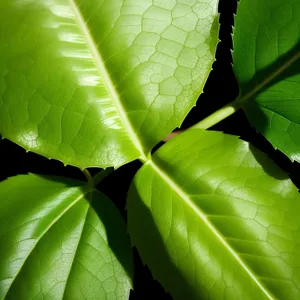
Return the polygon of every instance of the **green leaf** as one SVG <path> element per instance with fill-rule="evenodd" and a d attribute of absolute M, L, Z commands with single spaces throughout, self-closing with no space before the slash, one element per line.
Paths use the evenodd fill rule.
<path fill-rule="evenodd" d="M 10 178 L 0 184 L 0 299 L 22 300 L 37 299 L 92 299 L 128 299 L 130 289 L 132 285 L 132 257 L 130 244 L 126 232 L 126 228 L 122 218 L 110 200 L 101 193 L 95 190 L 89 192 L 83 183 L 59 178 L 49 178 L 33 175 L 25 175 Z"/>
<path fill-rule="evenodd" d="M 288 177 L 262 153 L 235 137 L 216 132 L 206 132 L 199 129 L 192 129 L 170 141 L 157 151 L 153 157 L 137 174 L 128 194 L 128 218 L 131 240 L 137 247 L 144 263 L 148 264 L 153 274 L 176 299 L 250 299 L 284 299 L 295 300 L 300 298 L 300 195 Z"/>
<path fill-rule="evenodd" d="M 137 158 L 145 160 L 154 146 L 176 127 L 180 125 L 186 115 L 195 103 L 202 90 L 211 68 L 217 43 L 218 25 L 217 0 L 141 0 L 137 1 L 125 0 L 25 0 L 0 0 L 0 134 L 29 150 L 82 168 L 90 166 L 104 167 L 121 165 Z"/>
<path fill-rule="evenodd" d="M 275 148 L 279 149 L 293 160 L 300 162 L 300 74 L 300 0 L 241 0 L 235 20 L 233 61 L 234 59 L 234 69 L 241 89 L 240 100 L 244 105 L 245 111 L 251 124 L 271 142 Z"/>

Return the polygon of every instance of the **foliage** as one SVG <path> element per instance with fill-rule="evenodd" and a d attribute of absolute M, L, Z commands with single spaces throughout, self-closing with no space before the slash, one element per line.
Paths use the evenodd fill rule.
<path fill-rule="evenodd" d="M 137 159 L 144 163 L 132 181 L 127 198 L 128 228 L 131 244 L 136 246 L 143 261 L 174 299 L 300 299 L 300 197 L 297 189 L 287 175 L 263 153 L 237 137 L 208 129 L 239 110 L 244 110 L 250 122 L 268 141 L 291 159 L 300 162 L 300 72 L 300 2 L 296 0 L 241 0 L 235 19 L 233 56 L 234 70 L 240 89 L 238 98 L 164 144 L 152 155 L 153 148 L 170 133 L 180 126 L 203 90 L 214 60 L 219 30 L 218 0 L 87 0 L 1 0 L 0 8 L 0 134 L 31 152 L 80 168 L 86 176 L 87 182 L 71 180 L 61 177 L 39 176 L 31 174 L 12 177 L 0 183 L 0 254 L 0 299 L 128 299 L 132 287 L 133 267 L 131 248 L 124 221 L 111 200 L 96 188 L 111 171 Z M 92 178 L 88 170 L 89 166 L 104 169 Z"/>

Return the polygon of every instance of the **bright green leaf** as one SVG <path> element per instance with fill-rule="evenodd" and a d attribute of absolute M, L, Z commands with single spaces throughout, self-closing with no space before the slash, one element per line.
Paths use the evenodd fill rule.
<path fill-rule="evenodd" d="M 143 260 L 151 269 L 153 274 L 176 299 L 244 299 L 284 299 L 295 300 L 300 299 L 300 195 L 288 176 L 262 153 L 235 137 L 216 132 L 207 132 L 197 129 L 193 129 L 173 139 L 157 151 L 153 157 L 137 174 L 128 194 L 128 211 L 129 231 L 133 244 L 136 245 Z"/>
<path fill-rule="evenodd" d="M 137 158 L 145 159 L 154 145 L 181 123 L 201 92 L 210 71 L 217 42 L 218 26 L 217 0 L 85 0 L 0 0 L 0 132 L 3 136 L 36 153 L 61 160 L 65 163 L 81 167 L 94 166 L 104 167 L 121 165 Z"/>
<path fill-rule="evenodd" d="M 73 300 L 92 299 L 128 299 L 132 281 L 132 264 L 131 249 L 125 225 L 119 213 L 110 200 L 98 191 L 92 191 L 88 192 L 83 183 L 59 178 L 49 178 L 33 175 L 24 175 L 8 179 L 0 184 L 0 299 L 22 300 L 39 299 L 68 299 Z"/>
<path fill-rule="evenodd" d="M 270 141 L 274 147 L 278 148 L 292 159 L 300 162 L 300 53 L 300 0 L 241 0 L 235 20 L 233 60 L 234 58 L 234 68 L 241 90 L 240 100 L 245 103 L 244 109 L 252 125 Z"/>

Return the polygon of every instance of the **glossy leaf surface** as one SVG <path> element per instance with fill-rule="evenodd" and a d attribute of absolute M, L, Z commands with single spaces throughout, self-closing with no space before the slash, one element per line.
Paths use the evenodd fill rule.
<path fill-rule="evenodd" d="M 32 175 L 24 175 L 10 178 L 0 184 L 0 299 L 22 300 L 39 299 L 70 299 L 74 300 L 85 299 L 89 300 L 100 299 L 128 299 L 132 281 L 132 264 L 131 249 L 124 222 L 119 213 L 110 200 L 98 191 L 87 192 L 86 187 L 82 183 L 59 178 L 49 178 Z"/>
<path fill-rule="evenodd" d="M 300 52 L 300 0 L 294 0 L 241 0 L 235 20 L 233 60 L 234 58 L 234 68 L 241 90 L 241 100 L 245 102 L 244 109 L 252 125 L 270 141 L 274 147 L 278 148 L 293 160 L 300 161 Z"/>
<path fill-rule="evenodd" d="M 128 195 L 128 214 L 129 230 L 132 242 L 136 245 L 144 263 L 148 264 L 155 278 L 159 280 L 175 299 L 291 299 L 300 299 L 300 195 L 286 174 L 282 171 L 262 153 L 235 137 L 216 132 L 206 132 L 195 128 L 171 140 L 155 153 L 152 161 L 144 165 L 135 178 Z"/>
<path fill-rule="evenodd" d="M 201 92 L 212 65 L 217 42 L 218 28 L 217 0 L 84 0 L 29 0 L 25 1 L 13 0 L 0 0 L 0 133 L 30 151 L 61 160 L 65 163 L 81 167 L 94 166 L 104 167 L 121 165 L 137 158 L 145 158 L 154 145 L 181 123 Z"/>

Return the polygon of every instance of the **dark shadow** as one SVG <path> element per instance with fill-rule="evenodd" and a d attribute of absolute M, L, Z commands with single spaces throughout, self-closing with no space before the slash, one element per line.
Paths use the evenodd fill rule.
<path fill-rule="evenodd" d="M 101 192 L 108 196 L 113 202 L 119 210 L 123 217 L 126 222 L 127 216 L 125 209 L 126 203 L 126 196 L 131 182 L 138 170 L 141 168 L 142 164 L 141 162 L 136 160 L 130 163 L 124 165 L 116 170 L 107 177 L 102 181 L 101 181 L 97 187 Z M 96 170 L 97 173 L 100 170 Z"/>
<path fill-rule="evenodd" d="M 83 174 L 79 168 L 67 165 L 66 167 L 62 162 L 55 159 L 49 159 L 47 158 L 32 152 L 26 152 L 24 148 L 7 139 L 0 140 L 0 166 L 1 164 L 0 180 L 4 180 L 8 177 L 15 176 L 19 174 L 27 174 L 28 172 L 36 174 L 47 174 L 53 176 L 59 176 L 64 177 L 71 178 L 75 180 L 86 180 Z"/>
<path fill-rule="evenodd" d="M 130 296 L 130 300 L 151 300 L 156 299 L 173 300 L 170 294 L 166 292 L 159 282 L 156 280 L 154 280 L 150 270 L 147 265 L 143 264 L 141 259 L 136 248 L 137 247 L 133 247 L 134 265 L 135 276 L 134 277 L 134 290 L 131 290 Z"/>
<path fill-rule="evenodd" d="M 300 66 L 300 59 L 299 55 L 300 49 L 300 41 L 295 46 L 286 53 L 278 58 L 274 63 L 263 69 L 258 71 L 252 79 L 246 82 L 241 82 L 240 85 L 244 91 L 248 91 L 253 89 L 253 87 L 257 86 L 272 74 L 274 70 L 278 70 L 290 60 L 294 57 L 298 56 L 297 60 L 296 60 L 288 67 L 281 72 L 271 80 L 264 86 L 262 90 L 258 91 L 259 94 L 263 90 L 267 89 L 272 86 L 279 82 L 295 75 L 299 74 Z M 253 97 L 255 97 L 255 93 Z"/>
<path fill-rule="evenodd" d="M 232 55 L 231 51 L 232 47 L 232 28 L 234 20 L 233 17 L 237 7 L 236 0 L 220 0 L 218 10 L 220 14 L 219 23 L 220 23 L 219 34 L 219 38 L 220 42 L 218 43 L 215 56 L 216 60 L 213 64 L 213 69 L 210 73 L 204 87 L 203 93 L 199 97 L 196 104 L 189 113 L 182 124 L 181 128 L 185 129 L 197 123 L 214 112 L 235 99 L 238 95 L 238 87 L 237 82 L 233 73 L 232 62 Z"/>
<path fill-rule="evenodd" d="M 151 212 L 140 199 L 138 190 L 136 189 L 135 184 L 132 184 L 129 192 L 130 197 L 128 200 L 129 205 L 133 205 L 132 202 L 134 201 L 134 210 L 128 210 L 128 224 L 129 230 L 134 225 L 134 234 L 131 232 L 132 243 L 138 250 L 140 256 L 144 264 L 151 266 L 151 271 L 153 278 L 159 281 L 163 285 L 167 292 L 172 291 L 172 295 L 174 299 L 201 300 L 194 293 L 192 288 L 188 281 L 182 275 L 180 271 L 172 261 L 166 249 L 165 244 L 157 228 Z"/>
<path fill-rule="evenodd" d="M 120 262 L 127 274 L 133 282 L 133 260 L 130 242 L 129 237 L 127 233 L 127 228 L 123 218 L 112 201 L 102 193 L 102 199 L 97 199 L 93 198 L 93 194 L 88 194 L 89 201 L 91 206 L 103 224 L 105 228 L 108 241 L 108 245 L 113 252 L 119 262 Z M 119 217 L 114 217 L 118 213 Z M 86 189 L 83 187 L 83 191 Z"/>
<path fill-rule="evenodd" d="M 289 178 L 288 174 L 285 172 L 270 159 L 267 155 L 256 148 L 251 144 L 249 144 L 249 149 L 256 160 L 268 175 L 276 179 L 280 180 L 284 180 Z"/>

